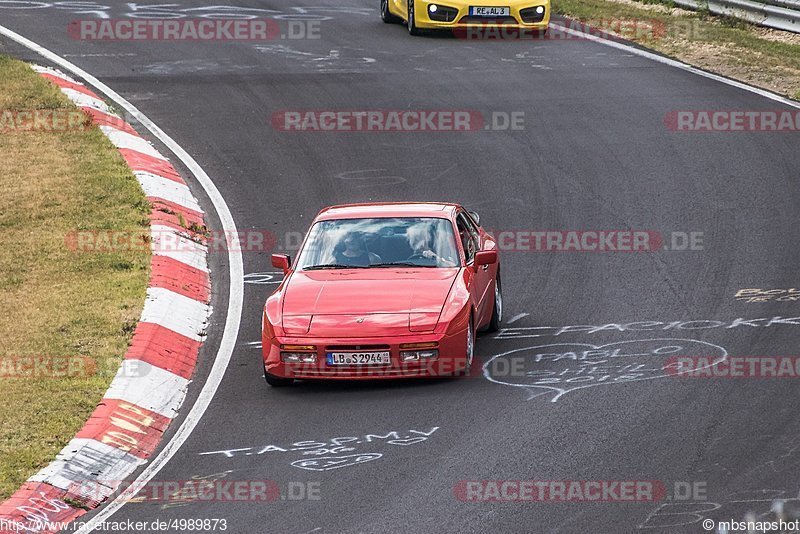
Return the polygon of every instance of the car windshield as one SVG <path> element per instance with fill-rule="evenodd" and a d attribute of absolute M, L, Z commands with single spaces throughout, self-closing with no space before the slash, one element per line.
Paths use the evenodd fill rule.
<path fill-rule="evenodd" d="M 365 218 L 361 219 L 344 219 L 320 221 L 312 227 L 305 245 L 297 260 L 296 269 L 301 270 L 324 269 L 410 267 L 444 268 L 459 266 L 459 258 L 455 244 L 453 227 L 449 219 L 433 218 Z"/>

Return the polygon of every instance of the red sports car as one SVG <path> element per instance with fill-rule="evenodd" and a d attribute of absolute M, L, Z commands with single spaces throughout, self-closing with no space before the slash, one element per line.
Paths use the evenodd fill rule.
<path fill-rule="evenodd" d="M 322 210 L 314 220 L 293 265 L 288 255 L 273 254 L 272 265 L 283 270 L 286 278 L 264 304 L 262 342 L 266 381 L 273 386 L 290 385 L 294 379 L 363 379 L 443 376 L 467 372 L 472 362 L 476 330 L 499 330 L 502 317 L 502 300 L 498 255 L 495 240 L 480 227 L 478 215 L 456 204 L 434 203 L 380 203 L 336 206 Z"/>

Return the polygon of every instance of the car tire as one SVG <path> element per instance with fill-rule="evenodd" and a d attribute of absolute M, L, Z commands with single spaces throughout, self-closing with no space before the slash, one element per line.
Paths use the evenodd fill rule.
<path fill-rule="evenodd" d="M 380 5 L 380 10 L 381 18 L 384 23 L 390 24 L 397 23 L 401 21 L 400 17 L 396 16 L 389 11 L 388 0 L 381 0 Z"/>
<path fill-rule="evenodd" d="M 290 386 L 294 383 L 294 379 L 290 378 L 278 377 L 270 374 L 265 371 L 264 376 L 266 381 L 269 386 L 274 387 L 285 387 Z"/>
<path fill-rule="evenodd" d="M 501 326 L 503 310 L 502 287 L 500 276 L 498 272 L 495 282 L 494 300 L 492 316 L 486 330 L 488 332 L 496 332 L 500 330 Z"/>
<path fill-rule="evenodd" d="M 414 36 L 418 36 L 422 35 L 422 31 L 416 26 L 415 17 L 415 0 L 407 0 L 407 21 L 408 31 L 410 35 Z"/>
<path fill-rule="evenodd" d="M 467 330 L 466 359 L 466 365 L 464 369 L 459 370 L 456 374 L 456 376 L 469 376 L 474 356 L 474 351 L 476 334 L 474 326 L 474 322 L 472 317 L 470 317 L 470 323 Z"/>

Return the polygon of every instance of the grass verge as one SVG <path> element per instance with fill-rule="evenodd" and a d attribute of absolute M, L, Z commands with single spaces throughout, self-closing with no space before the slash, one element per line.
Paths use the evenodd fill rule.
<path fill-rule="evenodd" d="M 49 462 L 83 425 L 108 386 L 124 354 L 142 308 L 149 275 L 149 250 L 81 253 L 68 248 L 66 236 L 74 230 L 109 230 L 147 236 L 149 206 L 140 188 L 118 151 L 96 127 L 81 131 L 0 131 L 0 230 L 3 236 L 0 256 L 0 371 L 0 502 L 9 496 L 32 474 Z M 0 111 L 75 110 L 74 106 L 52 85 L 21 62 L 0 55 Z M 76 373 L 51 372 L 49 367 L 78 356 L 95 362 L 77 376 L 57 377 Z M 33 377 L 12 377 L 30 371 L 30 361 L 44 362 Z"/>
<path fill-rule="evenodd" d="M 631 21 L 627 31 L 617 32 L 627 39 L 695 66 L 773 91 L 800 101 L 800 35 L 756 26 L 733 18 L 712 16 L 706 11 L 691 11 L 679 8 L 668 0 L 553 0 L 553 11 L 601 29 L 607 26 L 611 31 L 620 26 L 618 21 Z M 655 29 L 647 32 L 648 25 Z"/>

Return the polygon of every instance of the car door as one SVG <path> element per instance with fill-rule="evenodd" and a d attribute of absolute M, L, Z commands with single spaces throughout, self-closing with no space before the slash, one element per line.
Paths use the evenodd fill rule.
<path fill-rule="evenodd" d="M 480 232 L 473 222 L 463 211 L 459 211 L 456 221 L 460 239 L 465 253 L 466 264 L 472 271 L 472 283 L 470 289 L 477 314 L 476 319 L 478 328 L 486 323 L 487 294 L 491 286 L 492 272 L 487 265 L 474 269 L 474 257 L 476 252 L 480 250 L 483 245 Z"/>

